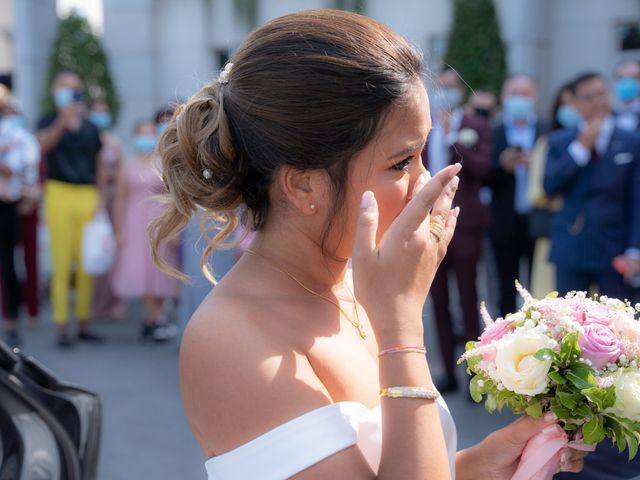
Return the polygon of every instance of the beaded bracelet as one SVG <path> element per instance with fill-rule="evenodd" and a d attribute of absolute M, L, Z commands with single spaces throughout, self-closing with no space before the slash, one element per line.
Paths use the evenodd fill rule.
<path fill-rule="evenodd" d="M 399 386 L 395 386 L 391 387 L 383 388 L 380 391 L 380 397 L 399 398 L 414 398 L 430 400 L 435 400 L 440 397 L 440 393 L 436 389 L 432 389 L 423 387 Z"/>
<path fill-rule="evenodd" d="M 387 354 L 400 353 L 415 353 L 426 354 L 427 350 L 424 346 L 397 346 L 399 347 L 394 347 L 380 351 L 378 355 L 380 357 Z"/>

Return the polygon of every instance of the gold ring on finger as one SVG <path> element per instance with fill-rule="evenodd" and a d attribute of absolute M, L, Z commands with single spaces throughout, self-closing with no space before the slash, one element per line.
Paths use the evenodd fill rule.
<path fill-rule="evenodd" d="M 436 242 L 440 242 L 443 236 L 444 232 L 444 227 L 440 224 L 436 222 L 430 222 L 430 232 L 434 237 L 436 240 Z"/>

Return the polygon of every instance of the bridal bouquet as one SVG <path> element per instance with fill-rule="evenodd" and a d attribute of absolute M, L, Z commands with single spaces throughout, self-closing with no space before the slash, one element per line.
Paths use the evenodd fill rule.
<path fill-rule="evenodd" d="M 558 417 L 558 425 L 548 428 L 530 440 L 524 451 L 514 480 L 527 480 L 531 478 L 551 478 L 559 465 L 559 451 L 567 445 L 584 450 L 593 450 L 598 442 L 610 437 L 621 453 L 626 447 L 630 460 L 636 455 L 640 441 L 640 323 L 636 318 L 640 307 L 604 296 L 590 298 L 583 292 L 572 292 L 561 298 L 554 292 L 542 300 L 535 299 L 516 281 L 516 287 L 525 302 L 519 311 L 493 321 L 483 304 L 480 310 L 486 327 L 478 341 L 468 342 L 459 363 L 467 361 L 467 372 L 471 375 L 470 394 L 476 402 L 485 401 L 485 408 L 490 412 L 506 407 L 515 413 L 538 417 L 550 411 Z"/>

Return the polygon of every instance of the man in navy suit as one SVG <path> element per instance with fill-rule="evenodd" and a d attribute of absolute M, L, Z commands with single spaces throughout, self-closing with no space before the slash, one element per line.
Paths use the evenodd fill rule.
<path fill-rule="evenodd" d="M 631 291 L 623 276 L 611 266 L 614 259 L 623 260 L 633 272 L 640 270 L 640 136 L 617 128 L 611 115 L 611 101 L 606 82 L 599 74 L 590 73 L 579 76 L 573 84 L 575 106 L 584 120 L 579 128 L 556 132 L 549 136 L 549 153 L 545 172 L 544 187 L 548 194 L 563 196 L 563 207 L 554 220 L 551 239 L 552 243 L 551 259 L 556 265 L 558 291 L 563 294 L 571 290 L 588 290 L 593 283 L 597 284 L 601 294 L 623 299 L 628 297 Z M 620 454 L 607 442 L 602 442 L 596 451 L 585 458 L 585 469 L 580 474 L 558 475 L 558 479 L 603 480 L 631 479 L 640 476 L 640 456 L 628 464 L 626 453 Z"/>
<path fill-rule="evenodd" d="M 627 263 L 630 276 L 640 269 L 640 138 L 637 134 L 618 129 L 611 115 L 611 101 L 606 82 L 599 74 L 591 73 L 578 76 L 573 85 L 575 105 L 583 120 L 579 129 L 563 130 L 550 135 L 548 159 L 545 172 L 544 187 L 549 195 L 563 197 L 564 206 L 555 218 L 552 230 L 552 248 L 550 258 L 557 268 L 557 285 L 561 293 L 572 290 L 588 290 L 593 283 L 597 284 L 601 294 L 624 299 L 629 297 L 630 289 L 623 276 L 613 268 L 612 263 L 617 256 Z"/>
<path fill-rule="evenodd" d="M 545 132 L 536 112 L 537 95 L 535 81 L 526 75 L 515 75 L 505 81 L 502 91 L 503 114 L 500 122 L 494 126 L 492 133 L 493 150 L 491 171 L 486 181 L 491 190 L 491 209 L 492 223 L 490 232 L 499 281 L 499 315 L 505 315 L 516 311 L 516 291 L 513 283 L 518 278 L 528 287 L 529 279 L 520 273 L 521 259 L 525 259 L 528 265 L 528 275 L 530 275 L 535 240 L 529 233 L 529 215 L 532 209 L 528 194 L 528 170 L 531 152 L 537 139 Z"/>

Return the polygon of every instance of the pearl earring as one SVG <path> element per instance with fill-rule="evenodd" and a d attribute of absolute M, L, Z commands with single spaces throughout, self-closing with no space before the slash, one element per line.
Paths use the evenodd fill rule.
<path fill-rule="evenodd" d="M 309 207 L 311 210 L 315 210 L 316 208 L 315 204 L 310 204 Z"/>

